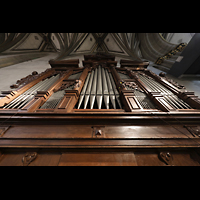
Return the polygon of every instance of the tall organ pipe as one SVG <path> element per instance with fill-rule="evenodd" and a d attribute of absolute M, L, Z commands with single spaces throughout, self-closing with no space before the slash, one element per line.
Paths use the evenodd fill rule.
<path fill-rule="evenodd" d="M 97 78 L 98 76 L 97 85 L 97 89 L 96 94 L 97 96 L 96 95 L 97 101 L 98 109 L 101 109 L 103 96 L 102 91 L 102 79 L 101 68 L 99 64 L 98 69 L 98 74 Z"/>
<path fill-rule="evenodd" d="M 92 71 L 89 82 L 87 88 L 84 101 L 84 109 L 86 109 L 89 99 L 92 85 L 93 81 L 94 73 L 94 71 Z"/>
<path fill-rule="evenodd" d="M 78 109 L 79 109 L 81 105 L 86 92 L 87 86 L 90 79 L 91 74 L 90 72 L 87 76 L 85 83 L 81 92 L 78 105 Z"/>
<path fill-rule="evenodd" d="M 104 102 L 107 109 L 109 109 L 109 96 L 107 82 L 104 68 L 102 68 L 102 76 L 103 88 Z"/>
<path fill-rule="evenodd" d="M 120 98 L 119 93 L 117 89 L 113 78 L 111 73 L 108 75 L 110 75 L 110 79 L 113 87 L 116 98 L 116 99 L 118 103 L 120 108 L 122 108 L 120 101 Z"/>
<path fill-rule="evenodd" d="M 112 86 L 111 82 L 110 77 L 107 70 L 105 70 L 106 74 L 107 81 L 109 93 L 111 101 L 112 104 L 114 109 L 116 109 L 115 98 L 114 92 Z"/>
<path fill-rule="evenodd" d="M 106 109 L 109 109 L 109 101 L 111 101 L 112 106 L 115 110 L 116 108 L 116 104 L 115 100 L 117 100 L 119 107 L 122 108 L 120 101 L 119 94 L 119 93 L 116 87 L 115 82 L 113 78 L 111 73 L 107 72 L 109 71 L 100 65 L 98 67 L 92 70 L 91 74 L 88 74 L 85 83 L 81 92 L 77 108 L 80 109 L 81 106 L 84 98 L 84 104 L 83 108 L 86 109 L 90 99 L 90 109 L 93 109 L 95 104 L 95 100 L 96 100 L 98 109 L 101 109 L 103 104 L 102 105 L 103 100 L 105 103 Z"/>

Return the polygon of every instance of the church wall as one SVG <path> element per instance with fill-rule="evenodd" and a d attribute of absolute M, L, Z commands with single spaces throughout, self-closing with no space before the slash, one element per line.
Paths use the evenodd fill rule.
<path fill-rule="evenodd" d="M 25 77 L 30 74 L 34 71 L 36 71 L 39 73 L 43 72 L 44 71 L 48 68 L 50 68 L 50 66 L 48 63 L 49 60 L 55 58 L 57 55 L 57 53 L 50 53 L 50 54 L 44 57 L 17 64 L 8 66 L 3 68 L 0 68 L 0 91 L 8 90 L 12 90 L 10 89 L 10 85 L 15 84 L 17 80 L 22 79 L 20 78 Z M 3 56 L 6 57 L 6 55 Z M 9 56 L 8 54 L 7 56 Z"/>

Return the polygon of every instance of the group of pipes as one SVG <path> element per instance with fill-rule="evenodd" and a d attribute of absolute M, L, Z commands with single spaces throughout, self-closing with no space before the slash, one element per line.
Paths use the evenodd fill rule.
<path fill-rule="evenodd" d="M 23 108 L 26 104 L 32 100 L 37 93 L 37 91 L 45 91 L 53 85 L 59 78 L 59 74 L 56 75 L 39 82 L 20 95 L 8 104 L 2 108 L 7 109 L 18 109 Z"/>
<path fill-rule="evenodd" d="M 95 69 L 93 69 L 91 73 L 88 74 L 85 83 L 81 92 L 77 108 L 80 109 L 83 102 L 83 109 L 87 109 L 87 106 L 91 109 L 93 109 L 95 102 L 95 98 L 97 102 L 98 109 L 101 109 L 103 101 L 104 100 L 105 105 L 106 109 L 110 109 L 109 105 L 109 101 L 111 101 L 112 107 L 112 108 L 116 109 L 116 101 L 118 104 L 120 109 L 121 107 L 122 109 L 120 101 L 119 93 L 117 89 L 113 78 L 111 73 L 109 73 L 107 69 L 105 69 L 100 65 Z M 88 102 L 90 102 L 90 105 L 88 106 Z M 83 101 L 84 98 L 84 103 Z"/>
<path fill-rule="evenodd" d="M 154 80 L 155 79 L 148 78 L 148 77 L 138 73 L 138 75 L 141 81 L 153 91 L 156 92 L 160 92 L 161 94 L 164 98 L 173 108 L 178 109 L 191 109 L 191 107 L 185 102 L 172 93 L 172 92 L 162 85 Z"/>

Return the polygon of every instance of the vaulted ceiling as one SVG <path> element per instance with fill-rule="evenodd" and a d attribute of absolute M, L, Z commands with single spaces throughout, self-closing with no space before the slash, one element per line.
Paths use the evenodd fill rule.
<path fill-rule="evenodd" d="M 33 52 L 44 51 L 59 52 L 58 56 L 55 60 L 60 60 L 65 59 L 69 56 L 73 56 L 86 54 L 90 54 L 98 52 L 102 52 L 113 55 L 123 57 L 134 60 L 148 60 L 155 61 L 158 57 L 162 56 L 166 53 L 172 49 L 177 45 L 168 42 L 158 33 L 0 33 L 0 53 L 4 54 L 15 53 Z"/>

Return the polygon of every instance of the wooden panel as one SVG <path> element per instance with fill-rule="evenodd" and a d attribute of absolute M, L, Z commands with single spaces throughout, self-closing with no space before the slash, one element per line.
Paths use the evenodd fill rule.
<path fill-rule="evenodd" d="M 172 151 L 174 150 L 169 150 L 165 152 L 169 152 L 172 158 L 171 165 L 174 166 L 200 166 L 200 158 L 198 154 L 194 151 L 190 150 L 186 151 L 182 150 Z M 149 152 L 145 151 L 146 152 L 134 152 L 135 156 L 138 166 L 164 166 L 168 165 L 163 160 L 159 158 L 159 152 L 154 152 L 150 150 Z"/>
<path fill-rule="evenodd" d="M 130 104 L 133 110 L 134 109 L 140 109 L 140 108 L 135 100 L 135 98 L 133 97 L 127 97 L 127 99 L 128 99 Z"/>
<path fill-rule="evenodd" d="M 37 125 L 33 126 L 29 125 L 31 126 L 19 126 L 11 127 L 9 131 L 9 128 L 6 133 L 5 135 L 4 133 L 4 138 L 91 138 L 92 136 L 92 130 L 91 126 L 87 126 L 81 125 L 83 126 L 71 125 L 61 125 L 57 126 L 53 125 Z"/>
<path fill-rule="evenodd" d="M 91 166 L 170 166 L 168 165 L 177 166 L 200 166 L 200 157 L 199 153 L 193 150 L 182 150 L 164 149 L 164 152 L 169 152 L 171 160 L 168 164 L 159 156 L 162 150 L 145 149 L 137 150 L 132 149 L 122 150 L 112 150 L 103 150 L 97 149 L 99 150 L 90 149 L 81 151 L 79 150 L 63 151 L 63 149 L 59 150 L 52 150 L 43 149 L 45 150 L 31 149 L 23 149 L 19 150 L 13 149 L 15 150 L 5 150 L 5 152 L 0 155 L 0 166 L 23 166 L 22 158 L 26 155 L 37 151 L 36 157 L 29 163 L 25 163 L 29 166 Z"/>
<path fill-rule="evenodd" d="M 82 152 L 78 153 L 64 153 L 61 158 L 59 164 L 59 166 L 135 166 L 137 165 L 134 153 L 127 153 L 121 152 L 123 153 L 117 152 Z"/>
<path fill-rule="evenodd" d="M 57 153 L 51 152 L 53 153 L 38 153 L 38 154 L 35 160 L 28 165 L 30 166 L 57 166 L 59 162 L 61 155 L 61 153 Z"/>
<path fill-rule="evenodd" d="M 188 151 L 190 152 L 184 151 L 179 151 L 175 152 L 171 151 L 173 152 L 171 153 L 173 157 L 172 164 L 172 165 L 177 166 L 200 166 L 200 158 L 198 154 L 193 151 Z"/>
<path fill-rule="evenodd" d="M 32 166 L 57 166 L 59 162 L 61 154 L 62 153 L 56 152 L 57 153 L 51 152 L 39 152 L 34 160 L 29 164 L 27 165 Z M 25 156 L 26 152 L 26 150 L 22 151 L 24 152 L 11 152 L 2 154 L 2 155 L 0 158 L 0 166 L 23 166 L 22 158 Z"/>
<path fill-rule="evenodd" d="M 58 105 L 58 109 L 65 109 L 67 106 L 71 98 L 72 97 L 64 97 L 60 104 Z"/>
<path fill-rule="evenodd" d="M 151 152 L 137 152 L 135 153 L 135 157 L 137 161 L 137 165 L 140 166 L 166 166 L 166 164 L 159 159 L 158 156 L 158 152 L 154 152 L 150 151 Z"/>
<path fill-rule="evenodd" d="M 105 126 L 105 130 L 104 131 L 107 139 L 108 138 L 152 138 L 188 138 L 190 135 L 186 129 L 180 126 L 136 126 Z"/>
<path fill-rule="evenodd" d="M 30 125 L 28 126 L 12 126 L 4 133 L 3 138 L 61 138 L 92 138 L 93 126 L 87 125 L 59 125 L 59 127 L 55 125 Z M 181 126 L 169 126 L 164 126 L 103 126 L 99 126 L 106 138 L 141 138 L 147 138 L 151 139 L 156 138 L 187 138 L 192 136 L 187 129 Z"/>
<path fill-rule="evenodd" d="M 17 152 L 19 153 L 15 153 L 3 154 L 2 155 L 0 158 L 0 166 L 23 166 L 22 159 L 25 154 L 25 152 L 20 152 L 22 153 Z"/>

